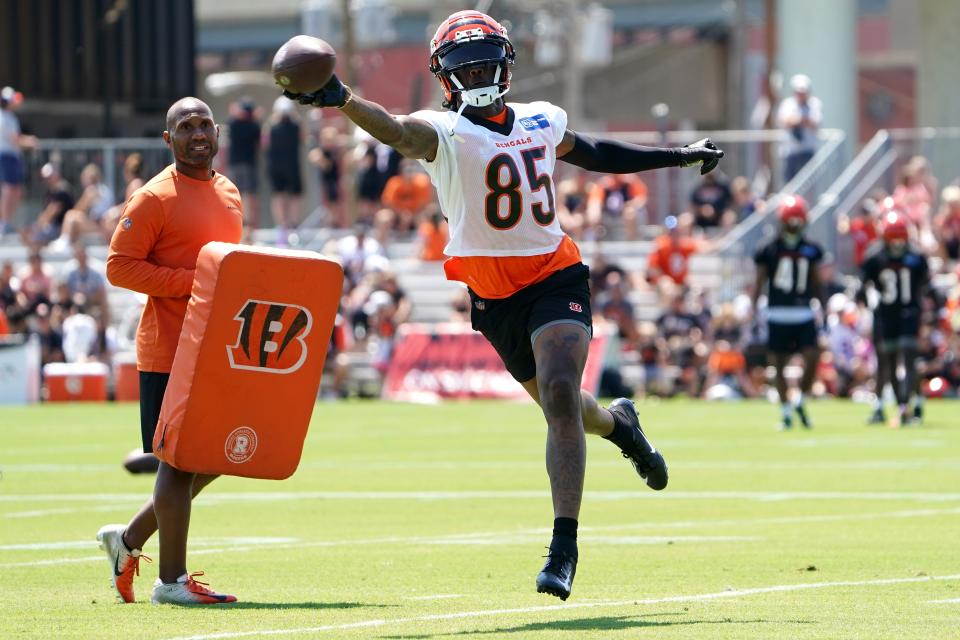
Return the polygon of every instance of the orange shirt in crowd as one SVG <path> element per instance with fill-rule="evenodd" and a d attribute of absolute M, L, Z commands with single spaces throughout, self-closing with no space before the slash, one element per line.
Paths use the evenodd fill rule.
<path fill-rule="evenodd" d="M 170 372 L 192 287 L 196 262 L 201 248 L 210 241 L 237 243 L 241 240 L 243 216 L 240 195 L 233 183 L 217 172 L 211 180 L 196 180 L 177 171 L 171 164 L 133 194 L 126 204 L 110 244 L 106 269 L 111 284 L 149 295 L 137 332 L 137 361 L 139 371 Z"/>
<path fill-rule="evenodd" d="M 418 173 L 410 176 L 398 175 L 391 177 L 387 182 L 381 197 L 383 204 L 397 212 L 410 213 L 416 213 L 432 202 L 432 189 L 429 175 Z"/>
<path fill-rule="evenodd" d="M 597 207 L 602 211 L 610 211 L 614 213 L 620 213 L 625 203 L 638 198 L 643 199 L 647 198 L 648 190 L 646 185 L 636 174 L 609 174 L 601 177 L 595 182 L 588 195 L 588 207 Z"/>
<path fill-rule="evenodd" d="M 439 227 L 426 221 L 420 224 L 418 232 L 422 245 L 419 258 L 425 261 L 440 261 L 445 259 L 444 249 L 449 239 L 445 223 Z"/>
<path fill-rule="evenodd" d="M 684 284 L 688 274 L 690 256 L 698 251 L 698 245 L 695 239 L 689 238 L 680 238 L 674 239 L 668 236 L 661 236 L 656 239 L 655 249 L 650 255 L 648 261 L 651 276 L 666 275 L 677 284 Z"/>
<path fill-rule="evenodd" d="M 712 370 L 721 375 L 731 375 L 739 372 L 745 370 L 746 366 L 745 358 L 741 352 L 733 350 L 720 350 L 712 352 L 708 360 L 708 367 Z"/>
<path fill-rule="evenodd" d="M 9 328 L 9 324 L 6 316 L 4 310 L 0 307 L 0 336 L 5 336 L 10 333 Z"/>

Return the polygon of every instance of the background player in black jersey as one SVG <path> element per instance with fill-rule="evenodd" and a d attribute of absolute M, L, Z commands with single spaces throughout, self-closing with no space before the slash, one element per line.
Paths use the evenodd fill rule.
<path fill-rule="evenodd" d="M 891 423 L 893 427 L 909 424 L 913 419 L 922 420 L 922 400 L 917 372 L 918 340 L 922 310 L 922 299 L 926 295 L 930 281 L 929 267 L 926 256 L 910 246 L 908 224 L 904 215 L 891 207 L 891 203 L 884 203 L 888 210 L 882 217 L 882 242 L 874 244 L 868 252 L 862 265 L 862 285 L 858 298 L 862 301 L 873 301 L 873 336 L 878 358 L 877 401 L 869 423 L 882 423 L 886 421 L 883 409 L 883 394 L 887 383 L 892 384 L 899 410 Z M 897 380 L 897 366 L 902 363 L 905 378 Z M 912 393 L 915 399 L 912 416 L 907 403 Z M 876 295 L 867 295 L 872 288 Z"/>
<path fill-rule="evenodd" d="M 820 297 L 820 286 L 818 268 L 823 256 L 822 247 L 805 239 L 803 234 L 807 219 L 807 205 L 803 198 L 793 195 L 785 198 L 779 206 L 780 234 L 755 254 L 757 273 L 753 301 L 756 310 L 758 296 L 766 290 L 767 300 L 767 318 L 769 331 L 768 350 L 770 363 L 775 367 L 775 383 L 781 404 L 782 418 L 780 429 L 791 429 L 793 409 L 796 413 L 805 429 L 812 426 L 803 398 L 811 389 L 820 352 L 815 315 L 811 302 L 814 297 Z M 799 392 L 792 408 L 788 398 L 788 385 L 783 372 L 791 357 L 799 352 L 803 357 L 803 370 Z"/>

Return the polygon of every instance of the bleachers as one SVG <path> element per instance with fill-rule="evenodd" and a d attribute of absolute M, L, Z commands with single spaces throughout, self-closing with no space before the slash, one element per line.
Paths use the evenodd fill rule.
<path fill-rule="evenodd" d="M 415 242 L 401 241 L 388 244 L 387 254 L 391 261 L 391 267 L 413 304 L 412 321 L 429 323 L 449 320 L 452 302 L 463 285 L 446 280 L 441 262 L 423 262 L 415 257 Z M 631 273 L 644 272 L 652 246 L 651 242 L 608 241 L 588 244 L 581 248 L 588 265 L 598 253 Z M 731 267 L 729 259 L 714 255 L 696 255 L 690 261 L 690 283 L 692 287 L 716 293 L 722 291 Z M 119 323 L 142 304 L 137 294 L 108 284 L 108 298 L 114 323 Z M 659 313 L 658 302 L 655 292 L 647 290 L 634 290 L 630 295 L 638 320 L 654 320 Z M 2 244 L 0 248 L 0 263 L 10 260 L 18 267 L 27 263 L 28 248 L 19 244 Z M 58 252 L 47 249 L 43 251 L 45 263 L 49 265 L 55 276 L 60 274 L 72 257 L 71 252 Z M 87 250 L 92 266 L 104 268 L 108 247 L 104 244 L 90 244 Z M 319 250 L 330 239 L 340 234 L 332 233 L 320 233 L 308 248 Z M 266 244 L 276 239 L 276 234 L 271 230 L 262 230 L 253 240 Z"/>

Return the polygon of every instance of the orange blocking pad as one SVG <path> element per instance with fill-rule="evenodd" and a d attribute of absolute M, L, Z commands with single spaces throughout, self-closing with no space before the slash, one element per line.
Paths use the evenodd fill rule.
<path fill-rule="evenodd" d="M 86 363 L 51 363 L 44 365 L 43 372 L 47 390 L 47 400 L 51 402 L 82 401 L 99 402 L 107 400 L 107 382 L 109 370 L 105 364 L 98 362 Z"/>
<path fill-rule="evenodd" d="M 343 272 L 339 264 L 314 252 L 275 249 L 212 242 L 200 251 L 192 292 L 154 438 L 154 453 L 162 460 L 179 469 L 195 472 L 277 479 L 289 477 L 297 468 L 314 404 L 342 290 Z"/>

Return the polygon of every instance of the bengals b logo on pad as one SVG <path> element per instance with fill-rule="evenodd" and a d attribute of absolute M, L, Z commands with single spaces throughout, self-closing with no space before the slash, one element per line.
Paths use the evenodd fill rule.
<path fill-rule="evenodd" d="M 308 354 L 308 348 L 304 339 L 309 333 L 313 323 L 309 310 L 301 306 L 289 304 L 249 299 L 234 317 L 240 324 L 236 344 L 226 347 L 231 368 L 281 374 L 294 373 L 304 364 Z"/>

